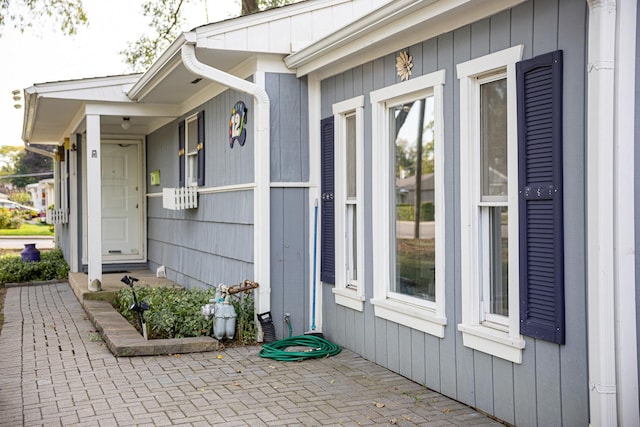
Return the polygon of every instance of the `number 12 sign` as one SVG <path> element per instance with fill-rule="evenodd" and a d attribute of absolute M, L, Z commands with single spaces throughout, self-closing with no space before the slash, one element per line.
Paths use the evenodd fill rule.
<path fill-rule="evenodd" d="M 236 141 L 241 147 L 245 144 L 246 138 L 246 132 L 247 114 L 248 110 L 243 101 L 238 101 L 234 106 L 231 113 L 229 124 L 229 144 L 232 149 Z"/>

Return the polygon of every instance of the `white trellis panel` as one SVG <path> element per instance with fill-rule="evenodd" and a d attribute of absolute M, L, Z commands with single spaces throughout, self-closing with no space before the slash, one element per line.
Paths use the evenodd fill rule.
<path fill-rule="evenodd" d="M 197 187 L 181 187 L 177 188 L 163 188 L 163 208 L 173 210 L 193 209 L 198 207 L 197 198 Z"/>

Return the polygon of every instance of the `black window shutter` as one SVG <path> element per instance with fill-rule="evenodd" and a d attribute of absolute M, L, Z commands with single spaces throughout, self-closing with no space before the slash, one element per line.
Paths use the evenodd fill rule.
<path fill-rule="evenodd" d="M 204 186 L 205 170 L 205 152 L 204 148 L 205 144 L 205 129 L 204 114 L 204 110 L 198 113 L 197 122 L 197 173 L 198 177 L 197 178 L 198 186 Z"/>
<path fill-rule="evenodd" d="M 562 51 L 555 51 L 516 64 L 518 111 L 519 203 L 520 271 L 520 333 L 525 335 L 560 344 L 565 343 L 564 292 L 563 200 L 562 163 Z"/>
<path fill-rule="evenodd" d="M 320 265 L 321 281 L 334 284 L 335 282 L 335 229 L 334 182 L 334 118 L 332 116 L 321 120 L 321 260 Z"/>
<path fill-rule="evenodd" d="M 178 152 L 178 159 L 179 167 L 178 165 L 179 177 L 179 182 L 178 187 L 185 187 L 185 120 L 179 122 L 178 127 L 178 145 L 179 143 Z"/>

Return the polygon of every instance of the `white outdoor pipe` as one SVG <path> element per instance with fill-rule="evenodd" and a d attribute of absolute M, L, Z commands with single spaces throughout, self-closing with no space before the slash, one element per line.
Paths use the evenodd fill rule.
<path fill-rule="evenodd" d="M 260 283 L 256 300 L 256 313 L 265 313 L 270 311 L 270 101 L 268 95 L 263 87 L 200 62 L 196 57 L 195 48 L 197 42 L 189 40 L 188 34 L 184 34 L 188 41 L 181 48 L 181 55 L 184 66 L 191 72 L 201 77 L 221 84 L 232 89 L 254 96 L 254 137 L 255 141 L 254 162 L 254 176 L 255 182 L 254 203 L 254 280 Z"/>
<path fill-rule="evenodd" d="M 588 0 L 589 12 L 587 77 L 588 81 L 587 130 L 587 229 L 588 339 L 589 375 L 590 425 L 594 427 L 618 426 L 616 373 L 614 268 L 614 152 L 614 73 L 616 42 L 616 0 Z"/>

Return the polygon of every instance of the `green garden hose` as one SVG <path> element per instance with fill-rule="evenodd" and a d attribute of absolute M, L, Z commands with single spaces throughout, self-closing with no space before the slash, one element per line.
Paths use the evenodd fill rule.
<path fill-rule="evenodd" d="M 321 337 L 310 335 L 303 335 L 285 338 L 281 340 L 272 343 L 264 344 L 262 349 L 259 354 L 260 357 L 267 358 L 279 361 L 298 361 L 307 359 L 328 357 L 336 355 L 341 352 L 341 347 Z M 300 351 L 287 351 L 286 348 L 294 346 L 308 347 L 308 349 Z"/>

